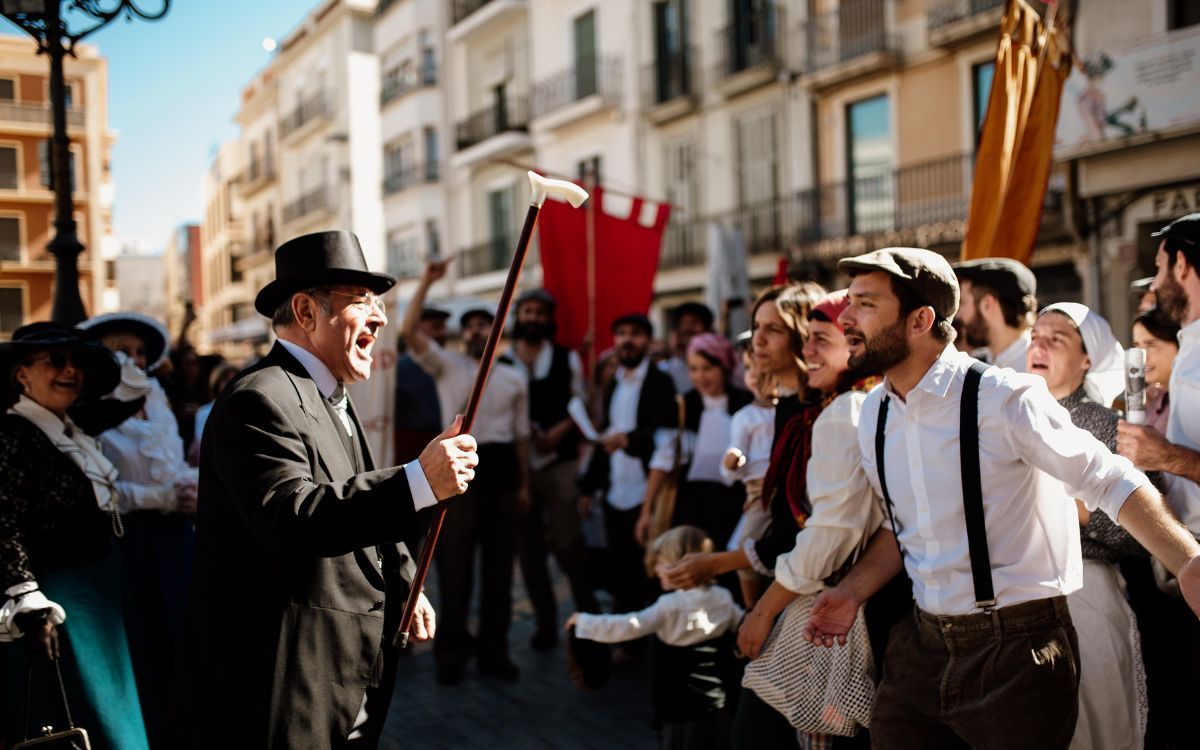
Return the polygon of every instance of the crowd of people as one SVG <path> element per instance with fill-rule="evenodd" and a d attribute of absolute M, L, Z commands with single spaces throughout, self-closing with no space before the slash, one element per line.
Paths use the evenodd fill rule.
<path fill-rule="evenodd" d="M 276 251 L 276 278 L 255 300 L 279 341 L 254 364 L 199 357 L 183 330 L 174 342 L 160 323 L 137 313 L 102 314 L 73 327 L 33 322 L 0 346 L 7 396 L 0 421 L 1 749 L 45 726 L 63 727 L 66 706 L 97 748 L 172 748 L 204 745 L 374 747 L 402 668 L 393 639 L 430 507 L 449 499 L 436 556 L 437 602 L 419 597 L 415 636 L 432 639 L 440 685 L 466 681 L 471 661 L 490 679 L 521 680 L 508 648 L 516 568 L 536 616 L 533 649 L 564 648 L 581 684 L 597 687 L 612 663 L 649 661 L 655 730 L 665 748 L 981 747 L 1169 748 L 1195 745 L 1191 713 L 1200 697 L 1200 214 L 1190 214 L 1157 231 L 1157 275 L 1133 289 L 1141 296 L 1128 341 L 1145 352 L 1146 420 L 1126 420 L 1126 353 L 1106 319 L 1078 302 L 1039 303 L 1034 273 L 1014 260 L 991 258 L 951 264 L 930 250 L 891 247 L 840 261 L 849 288 L 830 291 L 810 280 L 769 287 L 753 302 L 751 330 L 733 340 L 715 331 L 713 311 L 693 301 L 675 309 L 661 338 L 642 310 L 612 321 L 613 346 L 590 362 L 556 340 L 556 299 L 535 288 L 515 300 L 507 349 L 493 366 L 469 435 L 457 434 L 495 313 L 478 307 L 460 313 L 461 343 L 449 341 L 446 312 L 428 297 L 448 262 L 429 261 L 399 325 L 394 455 L 386 469 L 373 458 L 344 385 L 370 376 L 370 349 L 388 321 L 381 296 L 395 280 L 367 270 L 356 238 L 338 231 L 294 239 Z M 574 614 L 562 621 L 549 558 L 568 582 Z M 480 578 L 477 629 L 470 618 L 474 578 Z"/>

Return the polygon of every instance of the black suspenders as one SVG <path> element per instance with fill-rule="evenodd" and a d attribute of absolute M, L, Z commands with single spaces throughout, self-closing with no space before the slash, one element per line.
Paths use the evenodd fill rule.
<path fill-rule="evenodd" d="M 964 515 L 976 602 L 976 606 L 989 613 L 996 604 L 989 557 L 982 499 L 982 488 L 980 470 L 978 420 L 978 393 L 981 376 L 989 366 L 976 360 L 966 374 L 960 406 L 960 452 Z M 896 525 L 894 508 L 887 486 L 884 461 L 885 431 L 890 396 L 885 394 L 880 407 L 875 436 L 875 456 L 879 481 L 893 531 L 899 547 L 899 533 Z"/>

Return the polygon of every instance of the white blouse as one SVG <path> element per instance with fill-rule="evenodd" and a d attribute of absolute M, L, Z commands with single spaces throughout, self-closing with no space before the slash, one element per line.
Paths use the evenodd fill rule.
<path fill-rule="evenodd" d="M 651 606 L 638 612 L 619 614 L 601 614 L 579 613 L 576 622 L 576 635 L 580 638 L 608 643 L 620 643 L 653 634 L 666 644 L 676 646 L 690 646 L 716 638 L 737 627 L 743 614 L 742 608 L 734 602 L 729 591 L 722 586 L 711 584 L 688 589 L 672 591 L 661 595 Z"/>
<path fill-rule="evenodd" d="M 702 394 L 703 407 L 697 431 L 685 430 L 680 440 L 684 463 L 690 460 L 687 481 L 708 481 L 732 484 L 732 480 L 727 480 L 722 476 L 721 465 L 724 455 L 730 444 L 732 420 L 728 412 L 728 395 L 710 397 Z M 669 438 L 662 441 L 653 455 L 649 468 L 668 472 L 672 470 L 675 458 L 674 431 L 668 431 Z"/>
<path fill-rule="evenodd" d="M 131 418 L 100 435 L 100 444 L 105 456 L 116 466 L 120 476 L 116 483 L 119 494 L 119 509 L 123 513 L 139 510 L 175 511 L 177 507 L 176 484 L 195 484 L 198 478 L 197 469 L 186 464 L 184 449 L 175 418 L 169 410 L 147 409 L 151 419 Z M 148 406 L 152 399 L 147 397 Z M 156 382 L 152 387 L 159 388 Z"/>

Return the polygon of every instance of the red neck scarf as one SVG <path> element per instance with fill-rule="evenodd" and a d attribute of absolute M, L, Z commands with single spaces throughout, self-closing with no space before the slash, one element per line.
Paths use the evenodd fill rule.
<path fill-rule="evenodd" d="M 819 416 L 830 403 L 843 393 L 850 391 L 868 391 L 883 380 L 878 376 L 868 376 L 847 384 L 824 396 L 821 401 L 808 406 L 785 423 L 773 446 L 769 467 L 764 478 L 762 500 L 764 508 L 769 510 L 782 478 L 787 502 L 799 528 L 803 529 L 812 509 L 807 496 L 806 473 L 807 465 L 812 453 L 812 428 Z"/>

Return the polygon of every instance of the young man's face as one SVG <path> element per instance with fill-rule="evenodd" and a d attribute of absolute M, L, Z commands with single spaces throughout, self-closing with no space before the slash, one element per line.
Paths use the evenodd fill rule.
<path fill-rule="evenodd" d="M 462 324 L 462 336 L 465 347 L 469 355 L 475 358 L 480 358 L 485 348 L 487 339 L 491 329 L 492 319 L 489 315 L 475 314 L 468 317 Z"/>
<path fill-rule="evenodd" d="M 675 336 L 676 352 L 685 353 L 691 340 L 694 336 L 708 331 L 703 322 L 698 316 L 688 313 L 686 313 L 680 316 L 674 331 Z"/>
<path fill-rule="evenodd" d="M 446 317 L 442 316 L 430 316 L 422 319 L 419 324 L 419 329 L 427 336 L 434 341 L 440 346 L 444 347 L 448 337 L 446 321 Z"/>
<path fill-rule="evenodd" d="M 979 309 L 979 300 L 976 289 L 971 280 L 960 280 L 961 297 L 962 303 L 956 316 L 957 320 L 962 323 L 962 330 L 968 344 L 972 347 L 983 347 L 988 345 L 989 339 L 987 324 Z"/>
<path fill-rule="evenodd" d="M 642 327 L 634 324 L 622 324 L 614 329 L 614 345 L 620 365 L 627 368 L 633 368 L 638 366 L 646 355 L 650 342 L 650 337 Z"/>
<path fill-rule="evenodd" d="M 909 355 L 909 346 L 906 333 L 907 316 L 900 316 L 900 302 L 892 288 L 891 276 L 884 272 L 872 272 L 855 275 L 849 288 L 849 305 L 838 319 L 844 330 L 850 353 L 848 363 L 851 368 L 865 373 L 881 373 L 905 360 Z"/>

